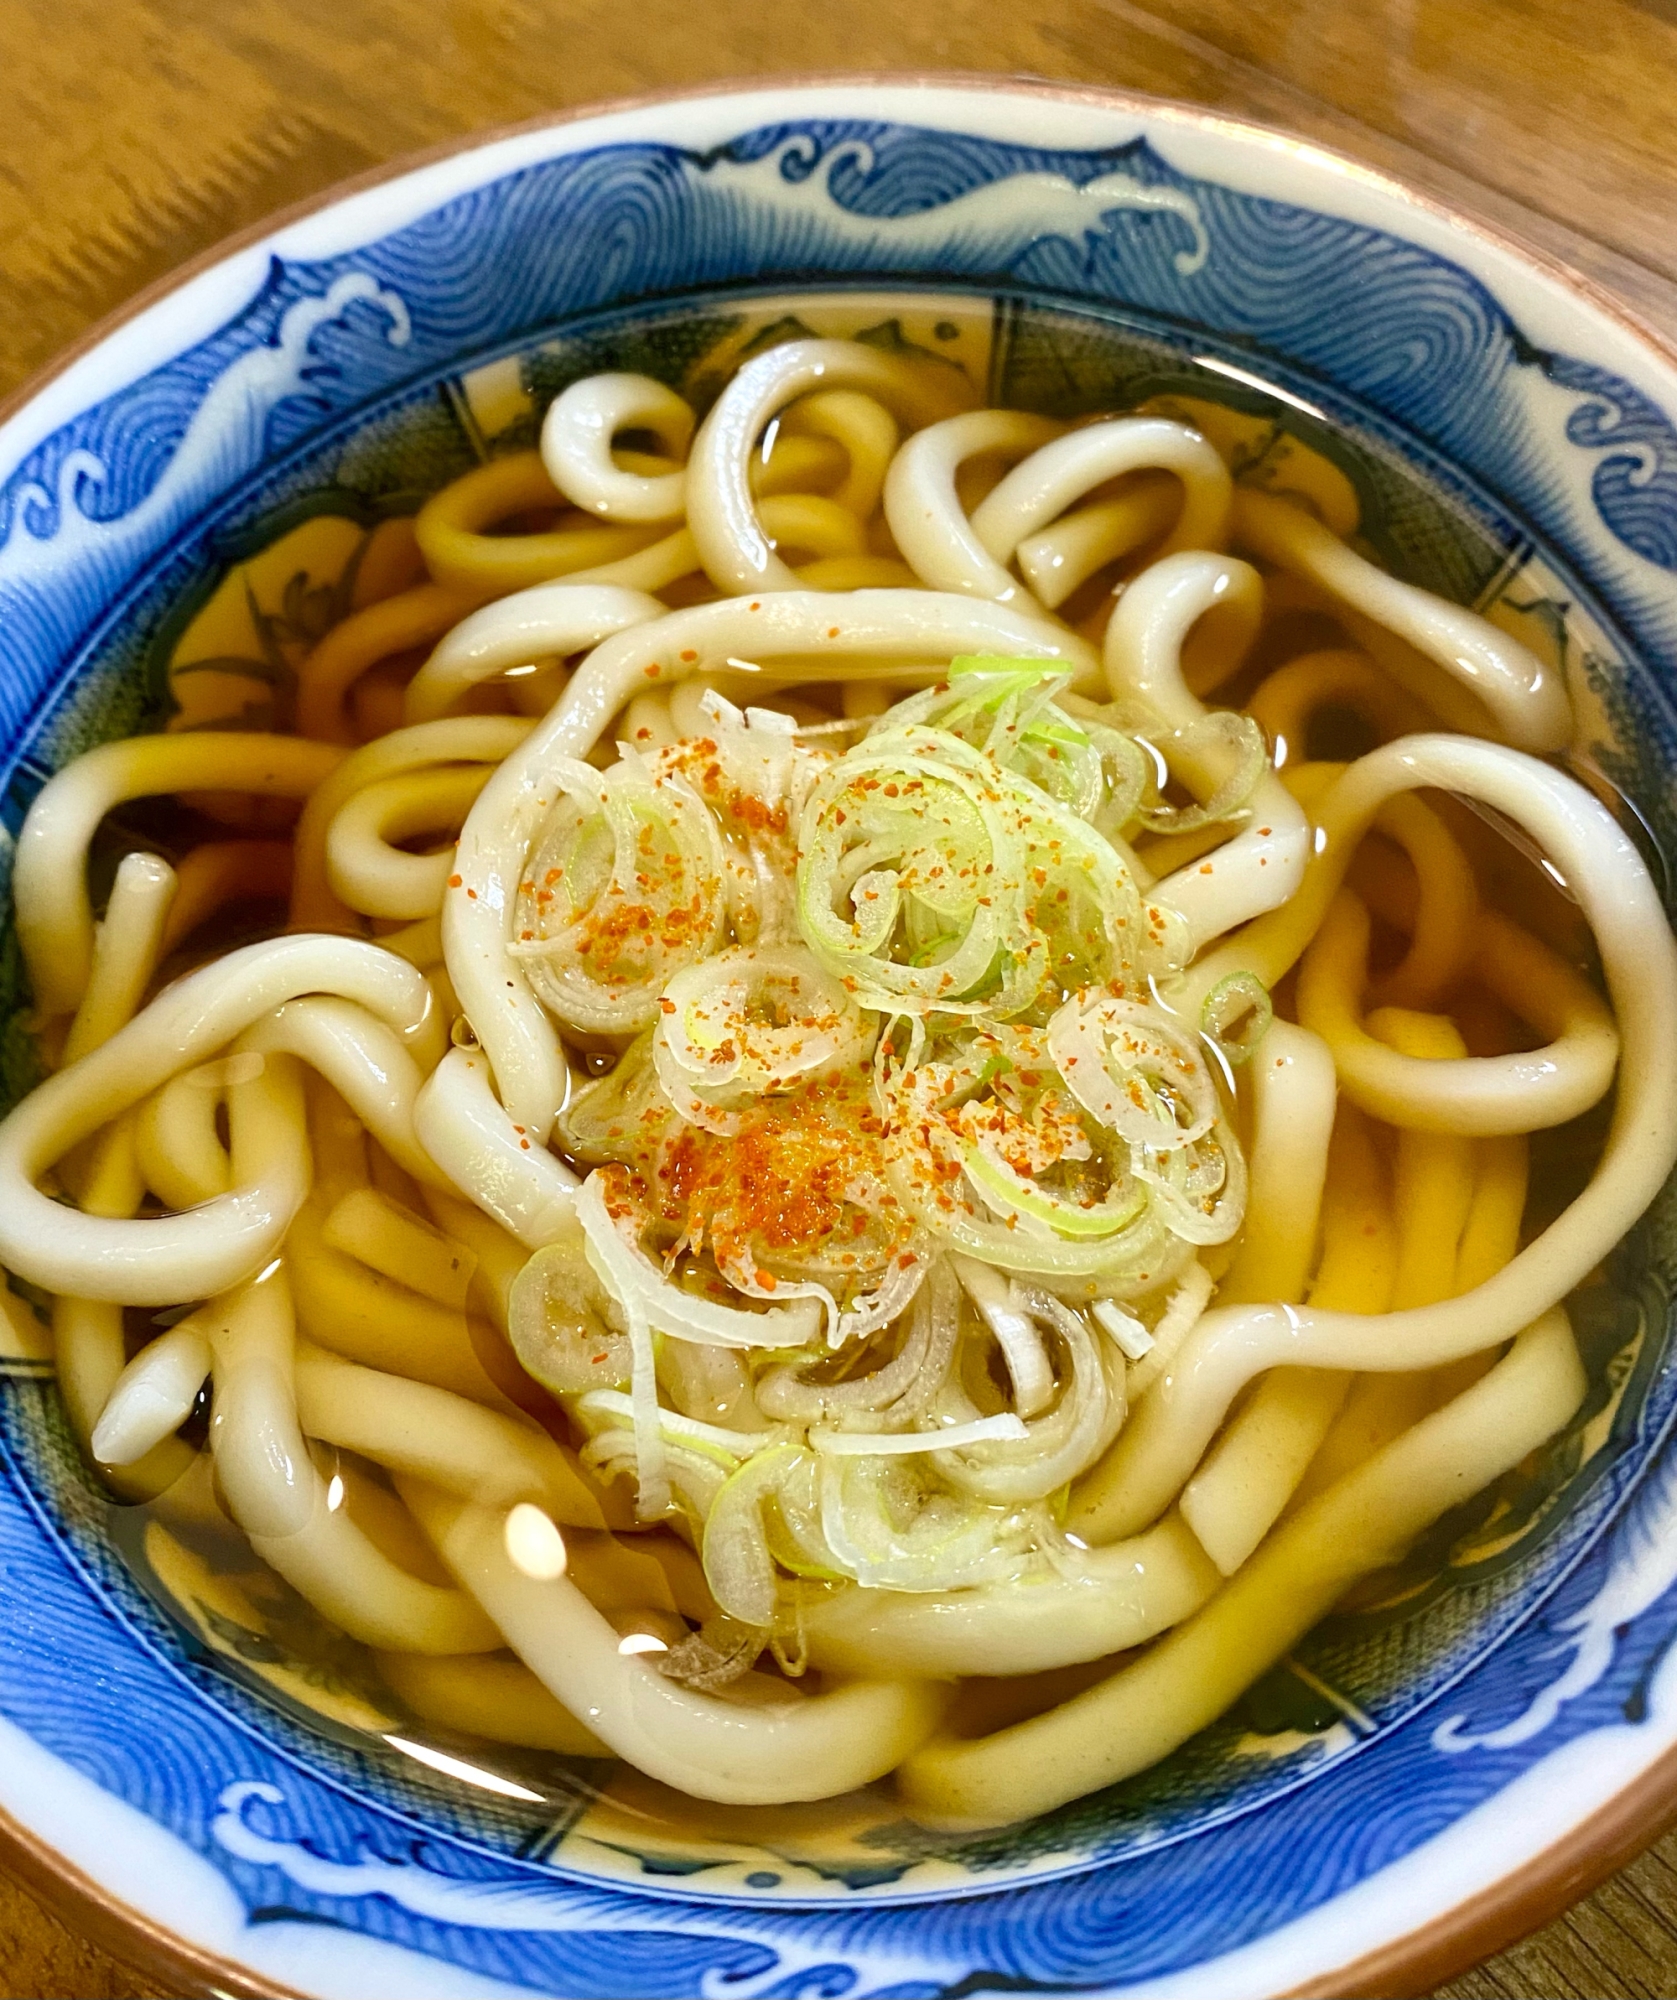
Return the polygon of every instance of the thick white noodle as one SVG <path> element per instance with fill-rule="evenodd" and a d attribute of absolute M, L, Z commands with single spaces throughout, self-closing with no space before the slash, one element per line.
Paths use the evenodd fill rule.
<path fill-rule="evenodd" d="M 900 439 L 900 427 L 894 417 L 877 398 L 853 390 L 837 389 L 809 394 L 787 412 L 780 431 L 781 440 L 795 435 L 829 438 L 844 448 L 850 462 L 847 472 L 830 497 L 866 524 L 879 505 L 884 480 Z"/>
<path fill-rule="evenodd" d="M 283 1154 L 267 1163 L 260 1177 L 185 1214 L 131 1221 L 78 1214 L 42 1193 L 35 1183 L 65 1152 L 174 1076 L 207 1060 L 280 1004 L 310 993 L 333 993 L 357 1001 L 421 1049 L 435 1033 L 434 1002 L 423 976 L 403 961 L 362 941 L 300 935 L 243 947 L 176 982 L 100 1048 L 46 1081 L 0 1124 L 0 1263 L 46 1289 L 88 1298 L 158 1306 L 217 1295 L 250 1275 L 275 1253 L 306 1187 L 307 1163 Z"/>
<path fill-rule="evenodd" d="M 466 715 L 406 726 L 378 737 L 345 757 L 310 795 L 299 818 L 294 838 L 294 864 L 290 928 L 298 931 L 339 929 L 358 933 L 359 923 L 331 890 L 325 857 L 330 828 L 343 806 L 362 789 L 390 777 L 454 765 L 497 764 L 528 735 L 533 724 L 523 717 Z"/>
<path fill-rule="evenodd" d="M 863 525 L 842 495 L 856 479 L 854 468 L 833 498 L 795 492 L 761 492 L 756 516 L 770 542 L 815 547 L 826 553 L 855 552 L 864 544 Z M 610 564 L 569 574 L 567 584 L 613 585 L 640 592 L 661 592 L 682 579 L 699 574 L 703 567 L 698 544 L 690 528 L 684 525 L 643 550 Z M 797 407 L 799 412 L 827 397 L 811 397 Z M 812 574 L 808 587 L 831 587 Z M 889 413 L 873 404 L 879 416 L 890 422 Z M 880 580 L 854 575 L 851 583 Z M 818 572 L 824 567 L 819 561 L 807 567 Z M 864 557 L 863 562 L 880 562 L 886 559 Z M 870 398 L 854 397 L 855 402 L 870 403 Z"/>
<path fill-rule="evenodd" d="M 682 469 L 651 477 L 625 470 L 612 457 L 612 440 L 621 431 L 633 429 L 653 432 L 672 459 L 681 460 L 691 440 L 695 421 L 691 408 L 677 393 L 651 377 L 629 373 L 600 373 L 583 378 L 563 391 L 550 406 L 543 423 L 540 446 L 544 466 L 559 491 L 576 507 L 613 522 L 652 523 L 679 520 L 684 512 L 686 476 Z"/>
<path fill-rule="evenodd" d="M 1065 426 L 1053 420 L 1018 411 L 984 410 L 953 417 L 922 430 L 899 448 L 885 477 L 884 502 L 887 524 L 902 556 L 929 587 L 1012 604 L 1029 613 L 1043 615 L 1026 587 L 984 547 L 960 503 L 954 480 L 962 463 L 982 453 L 1000 453 L 1016 460 L 1061 434 Z"/>
<path fill-rule="evenodd" d="M 1489 991 L 1548 1041 L 1537 1049 L 1494 1057 L 1426 1058 L 1403 1054 L 1369 1033 L 1360 1019 L 1361 988 L 1366 981 L 1371 925 L 1362 901 L 1344 888 L 1335 897 L 1300 965 L 1296 1000 L 1301 1020 L 1329 1041 L 1344 1093 L 1361 1108 L 1399 1128 L 1485 1137 L 1537 1131 L 1568 1122 L 1597 1104 L 1610 1086 L 1619 1054 L 1619 1036 L 1611 1012 L 1585 978 L 1529 934 L 1493 910 L 1480 911 L 1474 924 L 1478 950 L 1473 969 Z"/>
<path fill-rule="evenodd" d="M 334 893 L 351 908 L 378 919 L 413 921 L 437 914 L 453 864 L 453 840 L 470 807 L 491 775 L 491 765 L 441 766 L 379 779 L 356 792 L 337 812 L 328 828 L 326 848 L 327 874 Z M 450 835 L 448 847 L 425 855 L 408 852 L 396 843 L 421 834 L 444 835 Z"/>
<path fill-rule="evenodd" d="M 168 1209 L 187 1210 L 227 1193 L 233 1184 L 230 1159 L 218 1129 L 218 1116 L 226 1101 L 226 1086 L 237 1076 L 254 1073 L 263 1058 L 253 1053 L 243 1057 L 230 1057 L 178 1074 L 147 1099 L 136 1113 L 134 1131 L 137 1158 L 146 1185 Z"/>
<path fill-rule="evenodd" d="M 1424 654 L 1481 700 L 1500 734 L 1514 747 L 1534 752 L 1561 750 L 1572 740 L 1573 718 L 1565 681 L 1512 636 L 1470 610 L 1399 580 L 1360 556 L 1330 530 L 1294 504 L 1244 488 L 1235 499 L 1234 539 L 1265 561 L 1308 580 Z"/>
<path fill-rule="evenodd" d="M 104 1466 L 128 1467 L 177 1430 L 191 1413 L 212 1365 L 210 1342 L 196 1319 L 182 1321 L 146 1345 L 123 1370 L 112 1389 L 91 1438 L 92 1456 Z"/>
<path fill-rule="evenodd" d="M 145 736 L 101 745 L 74 759 L 48 781 L 31 805 L 18 837 L 11 879 L 15 925 L 38 1010 L 46 1017 L 74 1012 L 84 993 L 93 964 L 94 925 L 86 878 L 87 851 L 101 820 L 114 806 L 129 799 L 184 790 L 235 790 L 282 797 L 306 797 L 345 755 L 340 748 L 291 736 L 221 732 Z"/>
<path fill-rule="evenodd" d="M 1099 569 L 1162 537 L 1181 512 L 1180 491 L 1175 481 L 1161 472 L 1145 476 L 1114 499 L 1093 503 L 1061 517 L 1046 529 L 1019 542 L 1015 558 L 1031 590 L 1043 604 L 1053 610 Z"/>
<path fill-rule="evenodd" d="M 135 1014 L 161 954 L 164 926 L 178 886 L 175 871 L 162 858 L 140 852 L 126 854 L 118 866 L 104 920 L 96 926 L 89 980 L 66 1037 L 62 1060 L 67 1065 L 103 1043 Z"/>
<path fill-rule="evenodd" d="M 558 795 L 549 773 L 556 758 L 586 758 L 616 714 L 637 694 L 687 678 L 720 659 L 760 663 L 794 658 L 816 680 L 848 658 L 908 663 L 929 679 L 958 654 L 983 653 L 1062 660 L 1087 691 L 1102 687 L 1098 657 L 1077 635 L 997 605 L 920 590 L 860 590 L 843 596 L 793 589 L 680 610 L 606 640 L 581 664 L 555 708 L 502 764 L 471 810 L 457 846 L 455 874 L 442 908 L 445 955 L 454 990 L 490 1063 L 508 1117 L 538 1146 L 544 1145 L 568 1085 L 557 1034 L 507 948 L 521 874 L 533 837 Z"/>
<path fill-rule="evenodd" d="M 294 1390 L 294 1318 L 283 1262 L 276 1262 L 262 1277 L 211 1303 L 201 1316 L 215 1358 L 211 1439 L 219 1485 L 228 1507 L 257 1554 L 349 1635 L 374 1646 L 441 1654 L 494 1650 L 501 1642 L 492 1623 L 464 1593 L 424 1581 L 397 1566 L 366 1537 L 316 1469 L 298 1421 Z"/>
<path fill-rule="evenodd" d="M 765 427 L 776 413 L 798 397 L 815 390 L 852 389 L 874 396 L 905 424 L 916 429 L 946 415 L 966 399 L 963 379 L 954 369 L 917 369 L 879 351 L 850 341 L 814 339 L 787 343 L 754 358 L 738 371 L 708 414 L 693 447 L 687 471 L 688 521 L 705 569 L 718 589 L 731 595 L 797 589 L 798 576 L 776 553 L 757 513 L 750 485 L 750 466 Z"/>
<path fill-rule="evenodd" d="M 1250 1081 L 1254 1130 L 1249 1155 L 1249 1187 L 1241 1250 L 1218 1294 L 1225 1305 L 1256 1301 L 1297 1302 L 1305 1297 L 1314 1261 L 1337 1099 L 1337 1080 L 1332 1053 L 1318 1035 L 1279 1019 L 1271 1025 L 1242 1075 Z M 1293 1466 L 1276 1444 L 1275 1399 L 1290 1400 L 1304 1377 L 1273 1370 L 1228 1426 L 1180 1497 L 1181 1515 L 1223 1575 L 1231 1574 L 1246 1561 L 1278 1515 L 1304 1466 Z M 1291 1442 L 1294 1427 L 1279 1426 L 1282 1447 Z"/>
<path fill-rule="evenodd" d="M 705 420 L 652 377 L 603 373 L 573 384 L 547 410 L 540 456 L 559 492 L 640 553 L 488 604 L 445 633 L 404 693 L 406 724 L 353 753 L 298 737 L 200 733 L 105 744 L 52 778 L 25 819 L 13 872 L 17 933 L 42 1017 L 66 1021 L 63 1067 L 0 1123 L 0 1264 L 55 1293 L 54 1344 L 72 1426 L 118 1490 L 145 1497 L 208 1462 L 175 1435 L 211 1378 L 214 1480 L 256 1554 L 354 1640 L 471 1672 L 471 1656 L 510 1646 L 564 1711 L 562 1727 L 694 1797 L 747 1807 L 832 1798 L 898 1768 L 909 1807 L 930 1826 L 989 1826 L 1145 1767 L 1223 1709 L 1256 1672 L 1447 1505 L 1554 1432 L 1583 1392 L 1561 1300 L 1619 1241 L 1677 1163 L 1677 943 L 1635 848 L 1595 798 L 1536 758 L 1572 740 L 1565 679 L 1491 622 L 1381 572 L 1298 505 L 1243 489 L 1199 431 L 1159 416 L 1073 426 L 1017 411 L 973 410 L 962 372 L 848 341 L 799 339 L 740 367 Z M 597 1393 L 638 1426 L 654 1388 L 650 1335 L 759 1344 L 800 1307 L 736 1314 L 676 1286 L 547 1144 L 573 1082 L 557 1029 L 509 952 L 520 882 L 568 761 L 598 756 L 608 731 L 645 750 L 712 726 L 698 689 L 780 704 L 805 725 L 825 710 L 777 694 L 787 683 L 841 681 L 845 717 L 870 715 L 966 653 L 1060 662 L 1079 711 L 1098 694 L 1201 801 L 1228 779 L 1228 741 L 1185 743 L 1262 624 L 1264 579 L 1221 548 L 1232 537 L 1294 602 L 1325 603 L 1406 689 L 1468 734 L 1407 736 L 1358 761 L 1305 811 L 1267 765 L 1223 840 L 1147 890 L 1181 925 L 1188 970 L 1158 997 L 1197 1028 L 1206 996 L 1236 972 L 1272 987 L 1297 964 L 1297 1025 L 1273 1022 L 1242 1079 L 1253 1120 L 1246 1236 L 1219 1290 L 1196 1259 L 1157 1327 L 1105 1339 L 1064 1306 L 977 1265 L 959 1274 L 1004 1351 L 1019 1415 L 988 1419 L 954 1382 L 936 1409 L 947 1433 L 814 1432 L 821 1452 L 933 1451 L 948 1484 L 1015 1506 L 1076 1479 L 1051 1571 L 966 1590 L 800 1590 L 797 1645 L 827 1678 L 813 1697 L 754 1674 L 730 1697 L 689 1687 L 624 1647 L 609 1613 L 637 1600 L 594 1592 L 578 1547 L 571 1575 L 521 1567 L 506 1509 L 530 1501 L 567 1529 L 615 1525 L 628 1501 L 594 1490 L 576 1458 L 483 1378 L 482 1402 L 432 1383 L 482 1375 L 466 1304 L 500 1321 L 527 1255 L 578 1229 L 630 1308 L 636 1398 Z M 1364 1027 L 1370 918 L 1343 880 L 1355 846 L 1392 799 L 1421 788 L 1465 794 L 1519 826 L 1578 900 L 1592 928 L 1614 1011 L 1551 950 L 1492 910 L 1478 914 L 1468 961 L 1451 960 L 1549 1040 L 1531 1052 L 1421 1061 Z M 1335 1113 L 1466 1139 L 1560 1123 L 1599 1101 L 1618 1074 L 1618 1102 L 1594 1179 L 1538 1239 L 1463 1296 L 1378 1315 L 1307 1306 Z M 140 1005 L 163 953 L 176 873 L 155 856 L 127 855 L 98 926 L 87 894 L 88 852 L 103 815 L 126 798 L 199 790 L 299 798 L 292 936 L 230 952 Z M 1486 1377 L 1297 1509 L 1267 1450 L 1265 1395 L 1339 1371 L 1432 1370 L 1514 1340 Z M 1184 1626 L 1068 1703 L 982 1740 L 934 1736 L 956 1677 L 1034 1674 L 1140 1648 Z M 458 1588 L 410 1574 L 356 1521 L 379 1500 L 350 1460 L 329 1486 L 318 1445 L 382 1465 Z M 1051 610 L 1100 567 L 1164 536 L 1158 555 L 1117 593 L 1100 654 Z M 124 1308 L 208 1299 L 126 1365 Z M 415 1184 L 454 1241 L 442 1278 L 416 1269 Z M 967 517 L 956 477 L 979 454 L 1013 466 Z M 724 600 L 672 612 L 650 593 L 704 569 Z M 457 714 L 481 685 L 510 674 L 503 696 L 532 720 Z M 461 1365 L 427 1377 L 418 1354 L 446 1319 Z M 363 928 L 362 915 L 410 926 L 377 944 L 303 931 Z M 642 1446 L 638 1505 L 656 1514 L 664 1475 Z M 461 823 L 453 850 L 415 855 L 395 844 Z M 613 451 L 626 430 L 654 432 L 668 458 Z M 320 1093 L 312 1152 L 302 1064 L 332 1087 Z M 930 589 L 841 588 L 915 573 Z M 698 1390 L 665 1386 L 696 1431 Z M 138 1219 L 147 1187 L 178 1212 Z M 869 526 L 881 501 L 899 563 Z M 1043 1325 L 1069 1356 L 1056 1385 Z M 992 1441 L 1036 1417 L 1012 1456 Z M 728 1375 L 761 1423 L 746 1367 Z"/>
<path fill-rule="evenodd" d="M 58 1384 L 73 1433 L 84 1452 L 91 1452 L 91 1438 L 126 1363 L 124 1311 L 119 1303 L 60 1292 L 53 1301 L 51 1329 Z M 98 1135 L 92 1146 L 81 1191 L 83 1213 L 112 1219 L 132 1217 L 146 1192 L 135 1159 L 132 1118 L 119 1118 Z M 180 1440 L 166 1440 L 131 1465 L 108 1474 L 108 1483 L 129 1498 L 149 1498 L 173 1485 L 192 1464 L 195 1453 Z"/>
<path fill-rule="evenodd" d="M 1248 1151 L 1248 1191 L 1240 1252 L 1218 1290 L 1221 1303 L 1267 1300 L 1296 1301 L 1304 1296 L 1312 1270 L 1337 1098 L 1337 1082 L 1332 1052 L 1317 1034 L 1279 1018 L 1272 1022 L 1242 1073 L 1251 1100 L 1252 1136 Z"/>
<path fill-rule="evenodd" d="M 508 1643 L 563 1705 L 636 1768 L 695 1797 L 738 1805 L 763 1805 L 835 1796 L 886 1774 L 934 1729 L 947 1697 L 931 1683 L 904 1679 L 856 1681 L 810 1698 L 793 1693 L 771 1705 L 745 1705 L 686 1687 L 620 1647 L 619 1633 L 567 1576 L 541 1580 L 518 1570 L 507 1553 L 504 1516 L 402 1480 L 398 1488 L 450 1569 L 489 1613 Z"/>
<path fill-rule="evenodd" d="M 802 1616 L 811 1662 L 826 1671 L 946 1676 L 1028 1674 L 1099 1658 L 1139 1645 L 1195 1612 L 1221 1583 L 1221 1575 L 1179 1519 L 1173 1514 L 1138 1538 L 1086 1553 L 1073 1573 L 940 1593 L 851 1588 L 809 1605 Z"/>
<path fill-rule="evenodd" d="M 409 683 L 404 695 L 404 715 L 409 726 L 440 718 L 473 688 L 516 667 L 572 654 L 595 645 L 612 634 L 663 615 L 665 606 L 646 592 L 604 583 L 566 581 L 536 586 L 507 596 L 464 618 L 447 633 Z"/>
<path fill-rule="evenodd" d="M 1268 1368 L 1282 1365 L 1405 1371 L 1435 1367 L 1494 1346 L 1529 1325 L 1579 1283 L 1648 1207 L 1677 1160 L 1677 946 L 1639 853 L 1603 806 L 1576 782 L 1520 752 L 1476 740 L 1442 735 L 1403 738 L 1358 761 L 1336 787 L 1345 793 L 1342 824 L 1366 826 L 1385 799 L 1402 789 L 1430 786 L 1464 793 L 1509 816 L 1535 840 L 1574 889 L 1594 934 L 1620 1034 L 1619 1093 L 1606 1145 L 1591 1183 L 1547 1229 L 1497 1274 L 1458 1298 L 1379 1317 L 1288 1305 L 1235 1307 L 1207 1312 L 1104 1460 L 1074 1496 L 1069 1525 L 1090 1540 L 1127 1536 L 1157 1517 L 1186 1480 L 1244 1385 Z M 1249 953 L 1261 978 L 1279 977 L 1275 963 Z M 1225 948 L 1230 971 L 1247 964 L 1236 940 Z M 1328 850 L 1343 861 L 1348 841 Z"/>
<path fill-rule="evenodd" d="M 1224 626 L 1210 635 L 1220 643 L 1228 672 L 1238 665 L 1257 629 L 1262 607 L 1262 583 L 1249 565 L 1225 556 L 1186 552 L 1160 560 L 1125 589 L 1109 621 L 1105 639 L 1106 672 L 1113 699 L 1150 709 L 1171 731 L 1190 728 L 1208 712 L 1188 686 L 1182 663 L 1183 644 L 1202 618 L 1215 613 Z M 1169 904 L 1184 920 L 1193 954 L 1224 932 L 1291 899 L 1309 860 L 1310 834 L 1305 815 L 1272 769 L 1265 770 L 1243 814 L 1240 831 L 1216 851 L 1169 874 L 1149 891 L 1155 900 Z M 1208 794 L 1221 773 L 1207 771 L 1203 776 Z"/>
<path fill-rule="evenodd" d="M 455 1048 L 447 1054 L 421 1090 L 415 1108 L 415 1126 L 422 1143 L 452 1183 L 531 1250 L 542 1248 L 565 1229 L 574 1211 L 575 1175 L 526 1129 L 514 1123 L 494 1095 L 486 1056 Z"/>
<path fill-rule="evenodd" d="M 415 1135 L 415 1106 L 424 1073 L 400 1035 L 365 1007 L 345 998 L 320 996 L 288 1001 L 257 1022 L 238 1039 L 238 1052 L 296 1055 L 326 1079 L 393 1160 L 422 1184 L 446 1185 L 445 1178 Z"/>
<path fill-rule="evenodd" d="M 562 1525 L 603 1529 L 604 1514 L 569 1453 L 533 1420 L 509 1411 L 493 1410 L 436 1386 L 353 1363 L 317 1346 L 299 1344 L 296 1357 L 296 1394 L 301 1427 L 308 1436 L 485 1505 L 538 1504 Z"/>
<path fill-rule="evenodd" d="M 1009 473 L 974 511 L 971 529 L 997 563 L 1008 564 L 1024 540 L 1044 528 L 1085 495 L 1112 478 L 1136 472 L 1161 469 L 1177 474 L 1183 485 L 1182 509 L 1160 552 L 1167 555 L 1183 550 L 1218 550 L 1226 537 L 1233 486 L 1227 468 L 1214 447 L 1197 431 L 1164 417 L 1130 416 L 1090 425 L 1047 443 Z"/>
<path fill-rule="evenodd" d="M 967 1828 L 996 1825 L 1051 1808 L 1151 1765 L 1212 1720 L 1326 1614 L 1355 1580 L 1399 1558 L 1418 1533 L 1465 1495 L 1482 1489 L 1562 1428 L 1581 1402 L 1587 1385 L 1563 1310 L 1555 1309 L 1529 1328 L 1489 1374 L 1302 1507 L 1194 1618 L 1081 1694 L 1033 1718 L 974 1740 L 942 1735 L 913 1757 L 898 1779 L 908 1809 L 921 1824 Z"/>

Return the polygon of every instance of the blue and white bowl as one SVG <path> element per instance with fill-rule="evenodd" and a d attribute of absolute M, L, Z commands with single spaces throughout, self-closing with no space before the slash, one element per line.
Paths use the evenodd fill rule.
<path fill-rule="evenodd" d="M 34 386 L 0 423 L 0 725 L 6 849 L 43 777 L 84 746 L 158 721 L 192 621 L 234 580 L 276 592 L 288 578 L 242 565 L 284 533 L 323 547 L 510 442 L 528 442 L 548 397 L 609 355 L 701 393 L 729 359 L 790 323 L 938 351 L 994 398 L 1069 413 L 1165 396 L 1222 404 L 1257 477 L 1307 447 L 1350 482 L 1368 539 L 1395 571 L 1487 610 L 1566 671 L 1596 764 L 1636 807 L 1655 856 L 1677 855 L 1677 361 L 1582 283 L 1369 172 L 1286 138 L 1170 106 L 1025 85 L 944 82 L 723 92 L 606 111 L 475 144 L 319 203 L 175 280 Z M 1036 1991 L 1162 1996 L 1413 1990 L 1526 1928 L 1631 1852 L 1677 1801 L 1677 1457 L 1666 1444 L 1677 1396 L 1667 1352 L 1677 1207 L 1665 1198 L 1575 1315 L 1593 1393 L 1542 1463 L 1440 1526 L 1385 1606 L 1328 1621 L 1232 1714 L 1152 1773 L 1014 1830 L 957 1840 L 906 1823 L 886 1789 L 780 1814 L 677 1810 L 634 1780 L 505 1753 L 498 1789 L 465 1789 L 413 1759 L 369 1692 L 299 1660 L 257 1601 L 97 1494 L 76 1461 L 45 1359 L 20 1335 L 0 1366 L 0 1794 L 6 1859 L 179 1990 L 375 1995 L 918 1996 Z M 21 966 L 9 938 L 0 957 L 0 1086 L 14 1098 L 31 1078 Z"/>

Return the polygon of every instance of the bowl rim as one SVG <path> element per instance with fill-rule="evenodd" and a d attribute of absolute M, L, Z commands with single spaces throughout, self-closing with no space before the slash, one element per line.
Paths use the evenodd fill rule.
<path fill-rule="evenodd" d="M 1002 71 L 861 69 L 745 75 L 600 99 L 521 121 L 480 128 L 392 157 L 236 230 L 157 278 L 102 316 L 0 401 L 0 434 L 64 375 L 131 323 L 239 253 L 352 199 L 440 163 L 508 141 L 668 105 L 750 95 L 886 88 L 1006 96 L 1100 109 L 1240 140 L 1280 145 L 1307 166 L 1350 178 L 1535 272 L 1617 327 L 1666 368 L 1677 371 L 1677 333 L 1667 335 L 1624 300 L 1550 251 L 1336 147 L 1264 120 L 1233 116 L 1178 98 Z M 1430 1990 L 1551 1921 L 1677 1825 L 1677 1747 L 1671 1747 L 1545 1849 L 1418 1928 L 1278 1995 L 1276 2000 L 1376 2000 Z M 4 1808 L 0 1808 L 0 1870 L 118 1959 L 184 1994 L 226 1994 L 240 2000 L 309 2000 L 307 1995 L 195 1943 L 123 1901 Z"/>

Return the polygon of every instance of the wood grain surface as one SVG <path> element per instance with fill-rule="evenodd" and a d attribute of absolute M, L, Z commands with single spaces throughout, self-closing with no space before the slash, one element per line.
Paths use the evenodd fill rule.
<path fill-rule="evenodd" d="M 73 0 L 0 0 L 0 398 L 110 309 L 221 237 L 351 174 L 458 134 L 608 97 L 734 77 L 901 69 L 1009 72 L 1155 92 L 1278 124 L 1333 145 L 1524 236 L 1603 283 L 1673 338 L 1677 329 L 1677 0 L 941 0 L 919 7 L 868 0 Z M 1544 1930 L 1441 1990 L 1460 1999 L 1677 1995 L 1677 1836 L 1672 1836 Z M 161 1994 L 0 1880 L 0 1988 L 14 2000 L 154 2000 Z"/>

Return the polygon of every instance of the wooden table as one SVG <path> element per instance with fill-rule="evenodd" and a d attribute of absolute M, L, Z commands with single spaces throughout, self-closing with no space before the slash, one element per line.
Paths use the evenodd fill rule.
<path fill-rule="evenodd" d="M 939 0 L 919 8 L 864 0 L 147 0 L 0 0 L 0 397 L 128 295 L 226 234 L 373 164 L 461 133 L 607 97 L 732 76 L 913 68 L 1018 72 L 1191 99 L 1318 137 L 1502 224 L 1596 277 L 1673 336 L 1677 329 L 1677 0 Z M 1443 1989 L 1454 1997 L 1677 1995 L 1677 1836 L 1673 1836 L 1541 1933 Z M 15 2000 L 115 2000 L 158 1993 L 0 1882 L 0 1988 Z"/>

